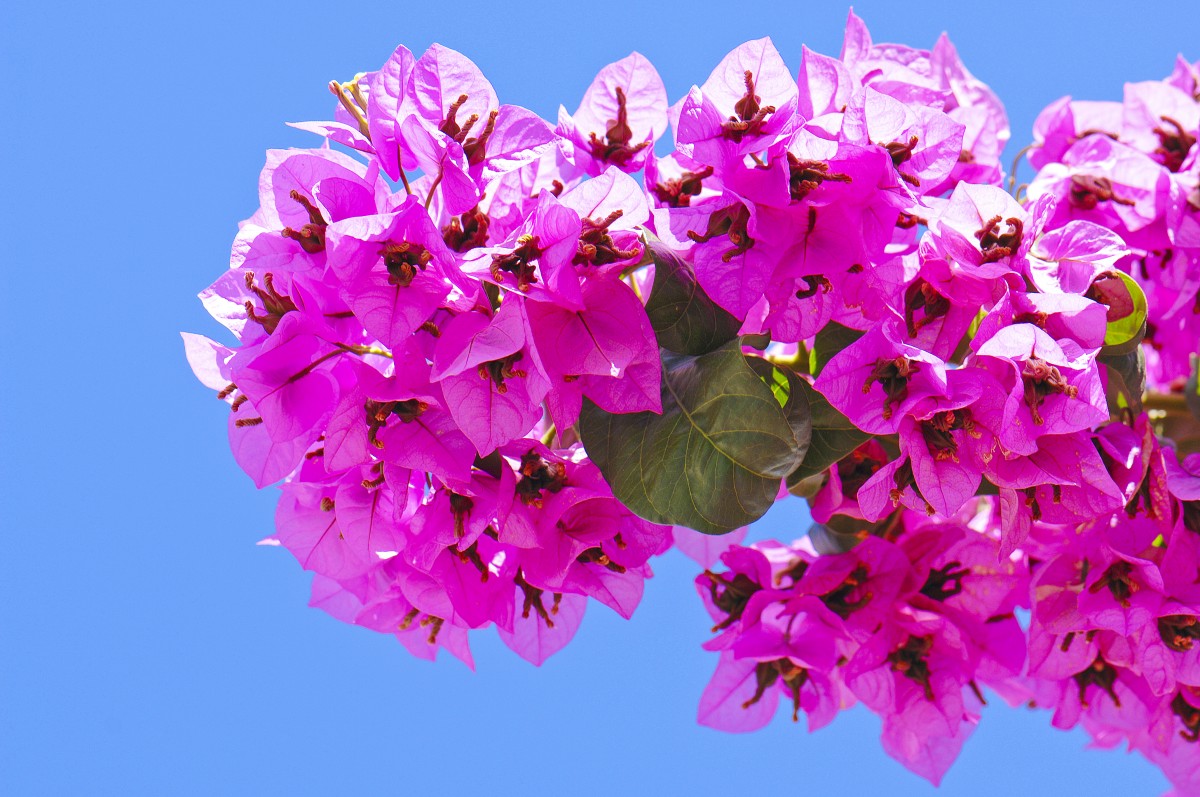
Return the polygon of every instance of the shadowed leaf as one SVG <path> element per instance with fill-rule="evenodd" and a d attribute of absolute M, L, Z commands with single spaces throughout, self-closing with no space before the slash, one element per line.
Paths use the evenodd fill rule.
<path fill-rule="evenodd" d="M 690 265 L 647 230 L 642 236 L 655 264 L 654 283 L 645 308 L 661 347 L 680 354 L 701 355 L 714 350 L 737 337 L 741 322 L 715 303 L 702 290 Z"/>
<path fill-rule="evenodd" d="M 763 358 L 754 356 L 746 356 L 746 360 L 772 392 L 781 407 L 797 441 L 800 458 L 802 462 L 809 448 L 812 434 L 811 416 L 808 399 L 803 391 L 803 387 L 797 384 L 804 381 L 802 377 Z"/>
<path fill-rule="evenodd" d="M 760 518 L 774 503 L 782 478 L 795 469 L 803 453 L 781 404 L 744 358 L 737 340 L 698 358 L 664 354 L 662 392 L 663 413 L 609 414 L 587 401 L 580 416 L 580 433 L 589 455 L 600 468 L 616 495 L 631 511 L 653 522 L 686 526 L 705 533 L 723 534 Z"/>
<path fill-rule="evenodd" d="M 806 478 L 819 474 L 869 439 L 871 435 L 859 429 L 835 408 L 817 391 L 803 379 L 795 379 L 808 402 L 811 426 L 811 441 L 803 463 L 788 476 L 788 486 L 794 486 Z"/>

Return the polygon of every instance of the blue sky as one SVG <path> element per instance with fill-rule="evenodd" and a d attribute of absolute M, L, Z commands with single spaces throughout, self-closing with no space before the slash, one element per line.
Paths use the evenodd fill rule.
<path fill-rule="evenodd" d="M 674 101 L 741 41 L 769 34 L 794 69 L 802 44 L 836 55 L 847 7 L 839 3 L 534 3 L 233 3 L 36 3 L 6 8 L 0 28 L 0 57 L 8 95 L 0 139 L 4 167 L 0 379 L 0 794 L 717 794 L 736 793 L 962 795 L 1160 794 L 1166 782 L 1137 756 L 1084 750 L 1085 736 L 1051 731 L 1046 714 L 993 707 L 938 793 L 881 754 L 876 720 L 855 710 L 812 737 L 781 714 L 769 729 L 747 736 L 722 735 L 695 725 L 695 704 L 716 660 L 699 649 L 709 624 L 690 583 L 696 569 L 675 552 L 663 559 L 633 622 L 593 605 L 576 640 L 539 670 L 522 662 L 486 633 L 477 644 L 478 673 L 447 659 L 434 665 L 412 659 L 392 639 L 340 624 L 306 605 L 308 577 L 284 551 L 253 545 L 272 530 L 274 490 L 256 491 L 227 453 L 224 409 L 187 371 L 178 330 L 218 334 L 194 295 L 224 269 L 237 221 L 256 209 L 256 178 L 266 148 L 318 143 L 282 123 L 331 116 L 327 81 L 378 67 L 398 42 L 419 53 L 434 40 L 463 51 L 480 65 L 504 100 L 553 117 L 560 102 L 572 109 L 598 68 L 637 49 L 655 62 Z M 876 39 L 929 47 L 947 29 L 971 71 L 992 85 L 1009 108 L 1016 151 L 1041 106 L 1062 95 L 1118 100 L 1123 81 L 1162 78 L 1181 49 L 1197 59 L 1198 6 L 1179 1 L 1127 3 L 857 3 Z M 807 527 L 802 505 L 780 505 L 753 529 L 756 537 L 796 537 Z"/>

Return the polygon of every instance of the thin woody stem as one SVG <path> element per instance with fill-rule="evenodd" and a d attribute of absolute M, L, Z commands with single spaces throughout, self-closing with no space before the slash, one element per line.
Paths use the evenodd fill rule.
<path fill-rule="evenodd" d="M 1163 393 L 1151 391 L 1145 394 L 1143 398 L 1143 407 L 1147 410 L 1160 410 L 1170 414 L 1190 414 L 1190 410 L 1187 405 L 1185 395 L 1177 393 Z"/>
<path fill-rule="evenodd" d="M 1008 182 L 1008 191 L 1015 196 L 1014 188 L 1016 187 L 1016 177 L 1022 157 L 1032 150 L 1037 148 L 1041 145 L 1031 143 L 1017 152 L 1013 160 Z"/>

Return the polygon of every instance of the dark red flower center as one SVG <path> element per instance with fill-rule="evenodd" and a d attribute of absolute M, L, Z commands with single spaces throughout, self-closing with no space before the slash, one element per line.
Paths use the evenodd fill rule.
<path fill-rule="evenodd" d="M 1071 187 L 1068 198 L 1071 204 L 1085 210 L 1091 210 L 1096 208 L 1100 202 L 1108 201 L 1127 206 L 1136 205 L 1134 201 L 1117 195 L 1112 182 L 1109 178 L 1090 175 L 1076 175 L 1071 178 Z"/>
<path fill-rule="evenodd" d="M 1089 704 L 1087 698 L 1087 689 L 1091 686 L 1097 686 L 1109 695 L 1116 707 L 1120 708 L 1120 701 L 1115 692 L 1114 686 L 1117 678 L 1117 671 L 1098 654 L 1096 659 L 1082 671 L 1073 676 L 1078 687 L 1081 706 L 1086 709 Z"/>
<path fill-rule="evenodd" d="M 532 449 L 522 456 L 519 470 L 520 478 L 516 486 L 516 493 L 525 504 L 541 508 L 545 495 L 559 493 L 566 485 L 566 468 L 564 462 L 547 462 L 536 450 Z"/>
<path fill-rule="evenodd" d="M 599 266 L 630 259 L 640 254 L 640 250 L 636 247 L 622 251 L 615 243 L 608 229 L 610 225 L 623 215 L 623 210 L 617 209 L 604 218 L 598 221 L 588 218 L 581 219 L 582 225 L 576 253 L 572 261 L 576 265 L 588 265 Z"/>
<path fill-rule="evenodd" d="M 643 141 L 631 146 L 632 132 L 627 119 L 627 99 L 622 87 L 616 87 L 617 111 L 616 119 L 608 119 L 603 141 L 596 132 L 589 133 L 589 144 L 593 156 L 607 163 L 622 166 L 629 162 L 633 156 L 650 145 L 650 141 Z"/>
<path fill-rule="evenodd" d="M 1196 640 L 1200 638 L 1200 622 L 1194 615 L 1171 615 L 1158 618 L 1158 628 L 1161 638 L 1167 646 L 1178 652 L 1186 652 L 1192 649 Z"/>
<path fill-rule="evenodd" d="M 733 246 L 722 254 L 721 260 L 728 263 L 734 256 L 743 254 L 755 245 L 755 239 L 748 234 L 748 224 L 750 220 L 750 211 L 739 202 L 722 209 L 709 216 L 706 231 L 702 234 L 689 230 L 687 234 L 689 239 L 698 243 L 703 243 L 719 236 L 726 236 Z"/>
<path fill-rule="evenodd" d="M 1183 524 L 1185 528 L 1194 533 L 1200 534 L 1200 501 L 1181 501 L 1182 507 L 1182 514 Z"/>
<path fill-rule="evenodd" d="M 492 255 L 491 276 L 498 283 L 503 283 L 505 273 L 513 275 L 517 282 L 516 288 L 522 292 L 527 292 L 530 286 L 538 282 L 534 262 L 538 260 L 544 251 L 538 247 L 538 236 L 528 234 L 518 237 L 517 246 L 512 252 L 501 255 Z"/>
<path fill-rule="evenodd" d="M 449 491 L 449 503 L 454 522 L 455 533 L 456 539 L 460 539 L 464 536 L 466 523 L 469 518 L 474 506 L 474 501 L 468 496 Z"/>
<path fill-rule="evenodd" d="M 931 674 L 927 658 L 933 647 L 933 636 L 914 636 L 910 635 L 904 644 L 888 655 L 887 659 L 893 671 L 898 672 L 921 686 L 925 698 L 931 702 L 936 699 L 930 680 Z"/>
<path fill-rule="evenodd" d="M 702 575 L 709 580 L 708 586 L 713 604 L 728 616 L 712 628 L 713 632 L 724 629 L 739 620 L 751 596 L 763 588 L 746 574 L 739 573 L 730 578 L 728 573 L 718 574 L 706 569 Z"/>
<path fill-rule="evenodd" d="M 756 664 L 755 675 L 756 686 L 753 696 L 742 704 L 742 709 L 747 709 L 758 702 L 763 697 L 767 690 L 781 678 L 787 688 L 793 704 L 793 722 L 798 721 L 801 703 L 801 691 L 809 677 L 808 670 L 785 658 Z"/>
<path fill-rule="evenodd" d="M 478 114 L 472 114 L 460 124 L 457 119 L 457 115 L 462 106 L 468 99 L 468 95 L 462 94 L 452 103 L 438 129 L 460 144 L 471 166 L 480 163 L 486 158 L 486 144 L 493 133 L 499 110 L 491 110 L 482 132 L 477 136 L 471 136 L 470 133 L 480 118 Z"/>
<path fill-rule="evenodd" d="M 872 598 L 872 593 L 863 588 L 870 574 L 865 564 L 859 563 L 846 577 L 840 585 L 829 592 L 821 596 L 821 600 L 832 611 L 844 619 L 854 612 L 869 603 Z"/>
<path fill-rule="evenodd" d="M 247 271 L 245 275 L 245 283 L 247 288 L 257 296 L 263 307 L 264 315 L 257 315 L 253 300 L 247 299 L 244 304 L 248 319 L 261 325 L 268 334 L 273 334 L 283 316 L 298 309 L 290 297 L 280 294 L 274 286 L 272 274 L 268 272 L 263 279 L 263 287 L 258 287 L 255 283 L 255 276 L 253 272 Z"/>
<path fill-rule="evenodd" d="M 1184 729 L 1180 731 L 1180 736 L 1187 741 L 1195 743 L 1200 740 L 1200 709 L 1193 705 L 1180 693 L 1175 696 L 1171 703 L 1171 710 L 1182 721 Z"/>
<path fill-rule="evenodd" d="M 464 564 L 471 564 L 480 574 L 480 581 L 486 583 L 491 575 L 489 570 L 488 563 L 484 562 L 478 550 L 478 542 L 473 542 L 467 549 L 460 550 L 454 546 L 448 546 L 448 550 L 454 555 Z M 456 527 L 456 534 L 459 532 Z"/>
<path fill-rule="evenodd" d="M 1025 311 L 1015 314 L 1012 321 L 1013 324 L 1024 323 L 1029 323 L 1044 329 L 1049 316 L 1044 312 L 1032 310 L 1030 311 Z"/>
<path fill-rule="evenodd" d="M 829 293 L 832 289 L 832 285 L 830 281 L 822 275 L 807 275 L 800 278 L 805 287 L 798 289 L 795 293 L 795 298 L 803 300 L 815 296 L 818 292 Z"/>
<path fill-rule="evenodd" d="M 599 547 L 594 547 L 586 550 L 577 557 L 576 561 L 582 564 L 596 564 L 601 566 L 612 572 L 619 573 L 626 573 L 626 568 L 615 562 Z M 562 532 L 569 531 L 561 520 L 556 524 Z"/>
<path fill-rule="evenodd" d="M 910 336 L 915 336 L 920 329 L 938 319 L 943 317 L 949 312 L 951 305 L 950 301 L 925 280 L 919 277 L 905 289 L 905 323 Z"/>
<path fill-rule="evenodd" d="M 789 189 L 792 200 L 801 201 L 827 181 L 849 183 L 853 180 L 849 175 L 840 173 L 830 173 L 828 164 L 820 161 L 803 160 L 788 152 L 787 157 L 789 168 Z"/>
<path fill-rule="evenodd" d="M 918 365 L 902 355 L 891 359 L 879 359 L 865 381 L 862 390 L 864 394 L 869 393 L 873 385 L 878 383 L 885 392 L 885 400 L 882 415 L 884 419 L 890 419 L 895 407 L 905 401 L 908 395 L 908 381 L 918 370 Z"/>
<path fill-rule="evenodd" d="M 394 401 L 378 401 L 367 399 L 365 403 L 365 409 L 368 427 L 368 440 L 375 447 L 380 449 L 384 447 L 383 442 L 377 439 L 378 432 L 385 427 L 391 417 L 395 416 L 403 423 L 410 423 L 417 420 L 428 408 L 428 404 L 417 399 Z"/>
<path fill-rule="evenodd" d="M 897 468 L 893 475 L 893 487 L 889 492 L 889 497 L 894 505 L 899 505 L 902 500 L 905 490 L 911 488 L 917 497 L 924 502 L 927 515 L 933 516 L 936 511 L 923 496 L 916 482 L 911 459 L 905 459 L 903 463 Z"/>
<path fill-rule="evenodd" d="M 1039 410 L 1046 397 L 1052 395 L 1065 395 L 1071 398 L 1076 398 L 1079 390 L 1067 382 L 1058 368 L 1031 354 L 1026 361 L 1021 375 L 1024 383 L 1024 401 L 1030 409 L 1034 423 L 1040 425 L 1044 422 Z"/>
<path fill-rule="evenodd" d="M 1089 592 L 1095 594 L 1106 588 L 1110 591 L 1114 599 L 1118 601 L 1123 608 L 1130 608 L 1130 597 L 1142 588 L 1133 578 L 1132 574 L 1134 569 L 1132 563 L 1122 560 L 1114 563 L 1103 573 L 1101 577 L 1088 588 Z"/>
<path fill-rule="evenodd" d="M 522 378 L 526 376 L 527 372 L 515 368 L 515 364 L 523 358 L 523 353 L 519 351 L 500 359 L 483 363 L 479 365 L 477 370 L 479 375 L 482 379 L 489 379 L 494 383 L 498 394 L 506 394 L 508 389 L 505 380 L 511 378 Z"/>
<path fill-rule="evenodd" d="M 702 188 L 702 181 L 713 174 L 713 166 L 706 166 L 698 171 L 684 171 L 680 178 L 670 179 L 664 182 L 658 182 L 652 189 L 657 199 L 664 204 L 671 207 L 689 207 L 691 197 L 700 195 Z"/>
<path fill-rule="evenodd" d="M 960 561 L 952 561 L 940 568 L 931 569 L 925 583 L 920 590 L 920 593 L 934 600 L 941 602 L 960 593 L 962 589 L 962 579 L 971 574 L 969 568 L 962 567 Z"/>
<path fill-rule="evenodd" d="M 748 70 L 744 73 L 745 93 L 734 105 L 734 113 L 722 125 L 723 136 L 727 139 L 739 143 L 745 136 L 758 134 L 769 116 L 775 112 L 775 106 L 761 106 L 761 96 L 755 93 L 755 81 L 752 71 Z"/>
<path fill-rule="evenodd" d="M 283 236 L 297 241 L 306 252 L 313 254 L 323 251 L 325 247 L 325 238 L 327 224 L 319 209 L 309 200 L 293 188 L 289 195 L 292 199 L 302 205 L 308 214 L 310 221 L 298 230 L 286 226 L 281 232 Z"/>
<path fill-rule="evenodd" d="M 1020 489 L 1024 496 L 1023 504 L 1030 510 L 1032 520 L 1039 521 L 1043 515 L 1037 498 L 1036 487 L 1028 487 Z"/>
<path fill-rule="evenodd" d="M 545 605 L 543 598 L 545 591 L 528 584 L 520 570 L 518 570 L 514 579 L 515 583 L 521 589 L 523 598 L 522 609 L 522 617 L 528 619 L 533 612 L 549 629 L 554 627 L 552 616 L 557 614 L 562 597 L 561 593 L 552 593 L 552 604 L 548 609 Z"/>
<path fill-rule="evenodd" d="M 920 422 L 920 429 L 928 449 L 936 461 L 951 461 L 958 462 L 958 444 L 951 432 L 962 431 L 976 439 L 980 436 L 975 426 L 970 410 L 966 408 L 936 412 L 931 418 Z"/>
<path fill-rule="evenodd" d="M 988 220 L 982 228 L 974 233 L 979 242 L 983 263 L 992 263 L 1016 253 L 1022 239 L 1023 229 L 1023 223 L 1019 218 L 1011 217 L 1004 219 L 998 215 Z"/>
<path fill-rule="evenodd" d="M 838 473 L 843 495 L 856 499 L 858 491 L 885 463 L 860 447 L 837 463 Z"/>
<path fill-rule="evenodd" d="M 883 145 L 890 157 L 899 177 L 904 181 L 915 187 L 920 187 L 920 180 L 915 176 L 900 171 L 900 166 L 908 162 L 912 157 L 919 140 L 918 135 L 911 135 L 907 142 L 894 141 Z"/>
<path fill-rule="evenodd" d="M 405 631 L 411 628 L 415 620 L 418 626 L 424 628 L 429 628 L 429 634 L 426 641 L 431 645 L 435 644 L 439 633 L 445 621 L 441 618 L 426 614 L 422 617 L 420 611 L 414 607 L 405 615 L 396 628 L 400 631 Z"/>
<path fill-rule="evenodd" d="M 424 271 L 433 255 L 422 245 L 403 241 L 386 243 L 381 253 L 388 275 L 388 284 L 399 287 L 408 287 L 412 282 L 418 273 Z"/>
<path fill-rule="evenodd" d="M 448 224 L 442 228 L 441 232 L 444 241 L 451 250 L 462 253 L 484 245 L 488 239 L 489 217 L 477 206 L 472 209 L 452 218 Z"/>
<path fill-rule="evenodd" d="M 1189 151 L 1196 142 L 1196 136 L 1188 131 L 1175 119 L 1167 116 L 1160 116 L 1161 125 L 1153 129 L 1160 143 L 1153 153 L 1159 156 L 1163 165 L 1171 172 L 1178 172 L 1186 158 Z"/>

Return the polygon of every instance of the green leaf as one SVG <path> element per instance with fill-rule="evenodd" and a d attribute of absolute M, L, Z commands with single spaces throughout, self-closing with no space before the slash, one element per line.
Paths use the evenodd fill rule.
<path fill-rule="evenodd" d="M 868 440 L 871 435 L 859 429 L 804 380 L 798 379 L 800 390 L 808 401 L 811 426 L 811 441 L 802 464 L 787 477 L 789 488 L 825 470 Z"/>
<path fill-rule="evenodd" d="M 824 524 L 815 523 L 808 529 L 808 535 L 816 551 L 822 555 L 829 555 L 843 553 L 852 549 L 869 536 L 889 538 L 895 531 L 901 517 L 900 512 L 893 512 L 874 523 L 845 515 L 835 514 Z"/>
<path fill-rule="evenodd" d="M 650 296 L 646 304 L 646 311 L 661 347 L 680 354 L 701 355 L 714 350 L 737 337 L 741 322 L 718 305 L 701 289 L 690 265 L 649 231 L 643 231 L 642 237 L 655 265 L 655 274 Z"/>
<path fill-rule="evenodd" d="M 970 345 L 974 339 L 982 322 L 987 317 L 987 312 L 981 308 L 977 313 L 966 331 L 960 340 L 951 356 L 950 361 L 956 363 L 963 363 L 971 352 Z"/>
<path fill-rule="evenodd" d="M 820 490 L 825 481 L 823 471 L 822 473 L 792 482 L 789 476 L 788 485 L 788 492 L 794 496 L 807 499 L 814 498 Z"/>
<path fill-rule="evenodd" d="M 814 523 L 808 530 L 808 536 L 815 550 L 822 555 L 834 555 L 847 552 L 853 548 L 869 534 L 874 524 L 867 521 L 843 515 L 834 515 L 827 524 Z"/>
<path fill-rule="evenodd" d="M 1135 280 L 1123 272 L 1113 271 L 1095 280 L 1088 292 L 1088 297 L 1105 305 L 1108 309 L 1108 321 L 1101 355 L 1112 356 L 1122 356 L 1131 353 L 1145 337 L 1148 308 L 1144 292 Z"/>
<path fill-rule="evenodd" d="M 1145 387 L 1145 358 L 1141 346 L 1136 346 L 1132 351 L 1121 355 L 1101 355 L 1096 360 L 1105 367 L 1107 372 L 1107 397 L 1110 413 L 1114 416 L 1119 416 L 1124 409 L 1129 408 L 1136 414 L 1142 412 L 1142 398 Z"/>
<path fill-rule="evenodd" d="M 863 331 L 852 329 L 830 321 L 816 334 L 812 350 L 809 354 L 809 373 L 816 377 L 827 363 L 842 350 L 863 336 Z"/>
<path fill-rule="evenodd" d="M 812 436 L 812 423 L 808 400 L 800 383 L 807 385 L 802 377 L 763 358 L 754 356 L 746 356 L 746 360 L 772 392 L 783 411 L 797 441 L 801 461 L 806 456 Z"/>
<path fill-rule="evenodd" d="M 803 454 L 783 405 L 744 358 L 737 340 L 699 357 L 663 354 L 662 415 L 651 413 L 609 414 L 586 400 L 578 424 L 586 450 L 609 482 L 616 497 L 639 516 L 654 522 L 686 526 L 710 534 L 724 534 L 759 518 L 773 505 L 783 477 L 795 469 Z"/>

